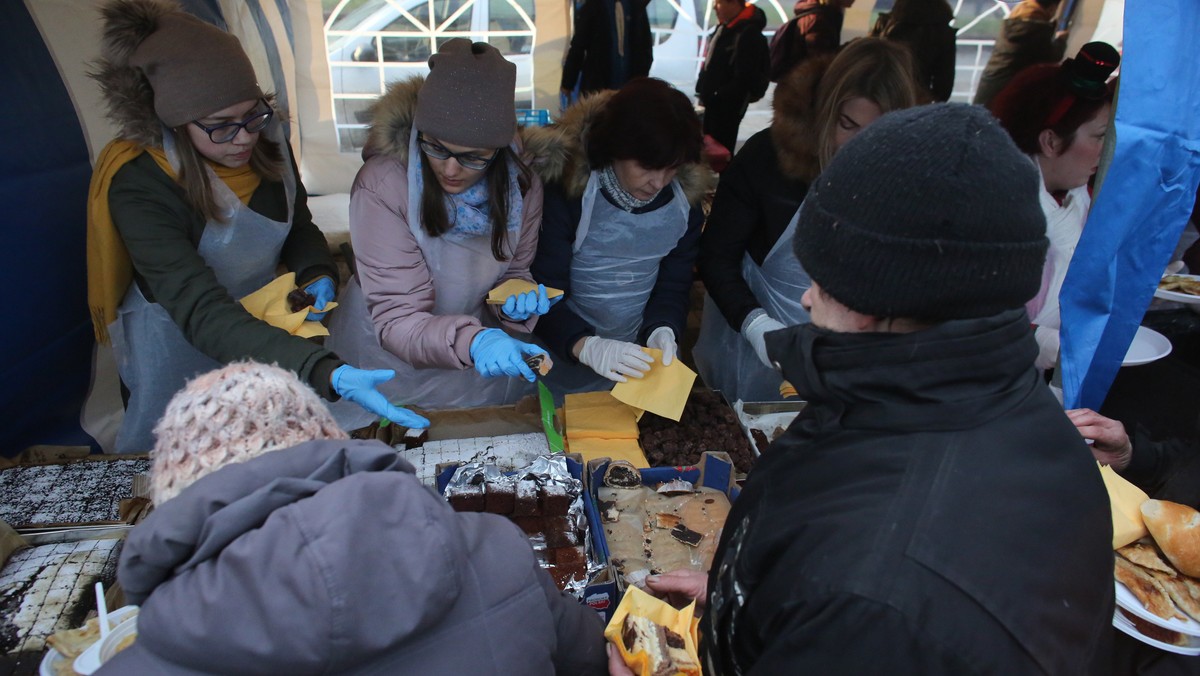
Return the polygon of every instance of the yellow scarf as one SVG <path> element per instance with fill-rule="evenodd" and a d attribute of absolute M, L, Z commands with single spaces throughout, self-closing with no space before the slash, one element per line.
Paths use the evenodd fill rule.
<path fill-rule="evenodd" d="M 145 147 L 124 139 L 114 139 L 101 152 L 96 162 L 89 188 L 87 223 L 87 265 L 88 303 L 97 342 L 109 344 L 107 326 L 116 319 L 118 308 L 132 280 L 132 263 L 111 216 L 108 199 L 112 179 L 119 169 L 145 152 L 149 153 L 159 167 L 173 179 L 179 180 L 161 148 Z M 248 165 L 236 170 L 209 163 L 218 177 L 247 205 L 262 179 Z"/>

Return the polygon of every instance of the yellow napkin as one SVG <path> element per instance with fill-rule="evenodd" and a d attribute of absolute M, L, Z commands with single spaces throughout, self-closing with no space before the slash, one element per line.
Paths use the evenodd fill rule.
<path fill-rule="evenodd" d="M 286 296 L 297 287 L 295 281 L 295 272 L 290 272 L 276 278 L 260 289 L 243 298 L 239 301 L 251 315 L 271 325 L 303 338 L 329 335 L 329 331 L 319 322 L 304 320 L 312 306 L 297 312 L 291 312 Z M 337 307 L 337 302 L 329 302 L 321 312 L 326 312 Z"/>
<path fill-rule="evenodd" d="M 485 302 L 489 304 L 503 304 L 509 296 L 535 291 L 539 285 L 530 281 L 519 279 L 509 279 L 490 291 Z M 547 298 L 551 299 L 563 295 L 563 290 L 546 287 Z"/>
<path fill-rule="evenodd" d="M 631 406 L 652 412 L 669 419 L 679 421 L 697 375 L 677 358 L 668 367 L 661 364 L 661 351 L 656 349 L 642 348 L 656 360 L 642 378 L 628 378 L 627 382 L 617 383 L 611 392 L 613 397 Z"/>
<path fill-rule="evenodd" d="M 1148 535 L 1140 510 L 1141 504 L 1149 499 L 1147 494 L 1114 471 L 1111 467 L 1100 465 L 1100 471 L 1110 498 L 1113 524 L 1113 546 L 1115 550 Z"/>
<path fill-rule="evenodd" d="M 695 609 L 695 600 L 682 610 L 677 610 L 664 601 L 654 597 L 635 586 L 629 586 L 604 632 L 605 638 L 616 646 L 626 664 L 638 676 L 651 676 L 649 661 L 645 653 L 629 654 L 622 638 L 622 630 L 626 616 L 644 617 L 676 633 L 683 637 L 686 650 L 698 667 L 700 663 L 698 655 L 698 636 L 696 630 L 698 623 L 694 621 Z M 694 673 L 699 676 L 698 668 Z"/>
<path fill-rule="evenodd" d="M 639 435 L 637 424 L 637 411 L 617 400 L 608 392 L 601 391 L 566 395 L 564 399 L 563 413 L 567 439 L 571 442 L 582 439 L 637 439 Z"/>
<path fill-rule="evenodd" d="M 637 440 L 633 439 L 610 439 L 572 438 L 568 435 L 568 451 L 574 453 L 579 453 L 583 458 L 585 464 L 592 459 L 603 457 L 607 457 L 613 460 L 627 460 L 636 468 L 644 468 L 650 466 Z"/>

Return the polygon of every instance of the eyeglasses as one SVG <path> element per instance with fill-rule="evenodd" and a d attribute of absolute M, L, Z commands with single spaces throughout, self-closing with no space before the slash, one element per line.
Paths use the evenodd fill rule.
<path fill-rule="evenodd" d="M 260 103 L 267 107 L 267 111 L 257 113 L 241 122 L 234 122 L 224 123 L 212 126 L 207 126 L 197 121 L 193 121 L 193 124 L 205 131 L 212 142 L 218 144 L 230 143 L 244 128 L 248 133 L 256 133 L 262 131 L 274 116 L 274 111 L 265 99 L 260 99 Z"/>
<path fill-rule="evenodd" d="M 422 137 L 418 138 L 419 146 L 423 153 L 432 158 L 442 160 L 453 158 L 465 169 L 480 171 L 488 168 L 495 159 L 499 151 L 494 152 L 490 158 L 484 158 L 468 153 L 454 153 L 441 145 Z"/>

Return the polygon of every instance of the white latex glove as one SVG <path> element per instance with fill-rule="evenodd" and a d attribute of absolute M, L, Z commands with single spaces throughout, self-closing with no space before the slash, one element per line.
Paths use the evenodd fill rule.
<path fill-rule="evenodd" d="M 775 368 L 767 354 L 764 333 L 786 328 L 783 324 L 769 316 L 764 309 L 756 309 L 749 314 L 743 324 L 741 333 L 753 348 L 763 364 L 771 368 Z"/>
<path fill-rule="evenodd" d="M 666 326 L 661 326 L 653 331 L 650 335 L 647 341 L 647 347 L 662 350 L 662 362 L 663 366 L 668 366 L 674 361 L 677 351 L 677 345 L 674 333 L 672 329 Z"/>
<path fill-rule="evenodd" d="M 641 378 L 655 360 L 637 344 L 621 341 L 590 336 L 585 338 L 578 360 L 589 367 L 598 374 L 616 382 L 627 382 L 626 376 Z"/>

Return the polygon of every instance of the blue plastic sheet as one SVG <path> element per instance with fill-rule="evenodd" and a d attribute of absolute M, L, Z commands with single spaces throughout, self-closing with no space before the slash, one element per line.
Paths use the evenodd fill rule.
<path fill-rule="evenodd" d="M 1114 155 L 1074 255 L 1060 295 L 1062 325 L 1060 366 L 1066 407 L 1100 408 L 1193 207 L 1200 171 L 1200 59 L 1194 58 L 1194 39 L 1200 32 L 1200 4 L 1194 0 L 1125 0 L 1124 46 L 1119 97 L 1115 123 L 1116 143 Z"/>

